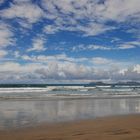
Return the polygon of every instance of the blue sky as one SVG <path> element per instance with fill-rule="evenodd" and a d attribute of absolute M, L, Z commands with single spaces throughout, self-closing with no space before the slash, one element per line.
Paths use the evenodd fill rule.
<path fill-rule="evenodd" d="M 71 0 L 0 0 L 0 83 L 54 83 L 65 82 L 72 83 L 70 82 L 81 83 L 95 81 L 105 81 L 109 82 L 124 81 L 140 81 L 140 9 L 139 0 L 77 0 L 79 1 Z"/>

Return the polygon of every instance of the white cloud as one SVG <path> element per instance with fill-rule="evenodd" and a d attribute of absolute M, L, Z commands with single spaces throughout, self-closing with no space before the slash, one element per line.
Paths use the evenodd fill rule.
<path fill-rule="evenodd" d="M 111 30 L 115 29 L 115 27 L 110 27 L 103 24 L 95 23 L 91 23 L 90 25 L 86 26 L 78 26 L 77 29 L 78 30 L 84 33 L 86 37 L 87 36 L 92 36 L 100 34 L 105 32 Z"/>
<path fill-rule="evenodd" d="M 31 3 L 18 3 L 16 4 L 11 4 L 9 8 L 1 10 L 0 14 L 1 16 L 2 17 L 8 19 L 18 18 L 23 20 L 23 24 L 25 24 L 25 22 L 26 22 L 30 24 L 35 23 L 41 19 L 44 15 L 44 13 L 41 8 L 38 7 L 38 6 Z M 22 25 L 22 24 L 21 20 L 19 23 Z"/>
<path fill-rule="evenodd" d="M 44 31 L 46 34 L 54 34 L 58 31 L 60 30 L 58 29 L 60 28 L 49 25 L 46 25 L 48 26 L 45 26 Z"/>
<path fill-rule="evenodd" d="M 62 79 L 69 80 L 79 80 L 77 79 L 86 80 L 101 80 L 105 79 L 118 80 L 140 80 L 138 71 L 137 70 L 139 69 L 139 65 L 129 66 L 131 65 L 126 63 L 128 62 L 119 62 L 116 60 L 109 59 L 100 57 L 86 58 L 78 58 L 68 57 L 67 55 L 63 54 L 59 55 L 51 56 L 38 55 L 40 56 L 34 56 L 28 57 L 30 56 L 24 56 L 23 59 L 33 61 L 31 62 L 36 62 L 41 64 L 39 65 L 44 65 L 44 68 L 40 68 L 38 67 L 35 72 L 40 75 L 43 79 L 47 79 L 62 80 Z M 134 73 L 134 77 L 132 76 Z"/>
<path fill-rule="evenodd" d="M 111 47 L 99 45 L 93 44 L 86 45 L 82 44 L 75 46 L 71 47 L 71 51 L 76 51 L 74 52 L 88 50 L 92 51 L 97 50 L 104 50 L 108 51 L 113 50 L 124 50 L 122 49 L 126 50 L 124 49 L 130 49 L 140 47 L 140 42 L 138 39 L 137 41 L 123 42 L 124 43 L 120 42 L 118 46 L 117 44 L 117 47 Z"/>
<path fill-rule="evenodd" d="M 4 50 L 0 50 L 0 58 L 2 58 L 8 54 L 8 52 Z"/>
<path fill-rule="evenodd" d="M 20 55 L 19 51 L 15 51 L 13 55 L 16 57 L 14 58 L 19 58 L 20 56 Z"/>
<path fill-rule="evenodd" d="M 128 42 L 124 43 L 117 48 L 119 49 L 132 49 L 133 48 L 140 47 L 140 41 L 130 41 L 132 42 Z"/>
<path fill-rule="evenodd" d="M 56 62 L 58 65 L 62 65 L 64 63 L 70 63 L 78 65 L 82 65 L 91 67 L 91 66 L 95 68 L 93 69 L 97 68 L 106 70 L 112 67 L 116 69 L 119 68 L 124 69 L 122 68 L 127 67 L 131 65 L 131 63 L 127 62 L 119 62 L 116 60 L 106 58 L 102 57 L 73 57 L 68 56 L 65 54 L 59 54 L 55 55 L 52 55 L 54 56 L 48 55 L 34 55 L 28 56 L 30 55 L 24 55 L 19 58 L 22 59 L 25 61 L 30 61 L 32 64 L 32 62 L 36 63 L 40 63 L 46 65 L 49 63 Z"/>
<path fill-rule="evenodd" d="M 53 25 L 46 26 L 44 30 L 47 33 L 54 33 L 60 31 L 58 30 L 76 31 L 82 32 L 85 36 L 90 36 L 99 34 L 113 29 L 115 27 L 111 27 L 101 23 L 95 22 L 94 21 L 94 17 L 93 19 L 92 14 L 88 13 L 91 8 L 89 7 L 92 3 L 92 7 L 95 3 L 96 6 L 96 2 L 95 1 L 89 2 L 88 0 L 82 1 L 84 0 L 76 1 L 72 0 L 68 1 L 62 0 L 43 0 L 43 4 L 42 5 L 45 9 L 49 11 L 49 15 L 47 14 L 46 18 L 49 17 L 53 17 L 54 23 Z M 86 20 L 85 19 L 88 21 L 87 23 L 82 25 L 81 22 L 82 20 Z M 93 11 L 94 9 L 95 5 L 92 9 Z M 58 9 L 56 8 L 57 6 L 58 8 Z M 88 10 L 85 10 L 86 9 Z M 60 11 L 62 12 L 59 12 Z M 71 16 L 72 15 L 74 16 Z"/>
<path fill-rule="evenodd" d="M 140 74 L 140 64 L 138 64 L 134 66 L 133 71 L 134 71 Z"/>
<path fill-rule="evenodd" d="M 27 55 L 24 55 L 20 57 L 24 60 L 34 61 L 34 58 L 31 57 Z"/>
<path fill-rule="evenodd" d="M 127 80 L 136 80 L 140 81 L 140 66 L 139 64 L 128 67 L 122 68 L 118 65 L 109 67 L 103 69 L 103 68 L 92 65 L 81 64 L 76 62 L 64 61 L 57 60 L 53 59 L 55 60 L 50 60 L 49 59 L 47 63 L 40 63 L 34 62 L 22 64 L 20 64 L 16 62 L 4 62 L 0 64 L 1 69 L 0 70 L 0 81 L 3 80 L 5 81 L 6 79 L 8 80 L 12 79 L 14 81 L 20 81 L 24 80 L 24 82 L 27 81 L 33 82 L 37 80 L 37 81 L 44 80 L 44 82 L 46 82 L 51 79 L 56 81 L 59 80 L 79 80 L 82 82 L 88 80 L 110 80 L 114 81 Z M 96 58 L 92 60 L 94 60 L 96 65 L 100 65 L 104 64 L 108 65 L 108 62 L 111 61 L 113 62 L 113 60 L 108 60 L 104 58 Z M 101 60 L 103 60 L 102 63 L 101 62 L 100 64 Z"/>
<path fill-rule="evenodd" d="M 21 59 L 29 61 L 43 63 L 56 62 L 60 63 L 61 61 L 61 63 L 65 62 L 78 63 L 82 63 L 89 60 L 87 59 L 89 58 L 80 57 L 82 58 L 70 57 L 69 57 L 65 54 L 59 54 L 51 56 L 42 55 L 38 55 L 34 56 L 36 55 L 30 55 L 32 56 L 25 55 L 21 56 Z"/>
<path fill-rule="evenodd" d="M 108 31 L 113 30 L 120 27 L 115 27 L 112 25 L 108 25 L 107 22 L 109 21 L 120 22 L 125 24 L 128 23 L 135 24 L 140 22 L 140 16 L 139 12 L 140 12 L 139 0 L 119 0 L 115 1 L 111 0 L 104 0 L 106 1 L 102 2 L 99 0 L 77 0 L 79 1 L 71 0 L 44 0 L 40 1 L 42 9 L 35 3 L 33 3 L 29 0 L 23 0 L 19 1 L 17 0 L 13 0 L 15 1 L 11 4 L 9 8 L 1 10 L 0 15 L 4 18 L 9 19 L 18 18 L 18 22 L 24 27 L 28 27 L 31 24 L 35 23 L 43 18 L 45 18 L 53 21 L 50 25 L 46 25 L 46 27 L 44 27 L 44 31 L 48 34 L 53 34 L 61 30 L 64 31 L 76 31 L 81 33 L 85 36 L 92 36 L 104 33 Z"/>
<path fill-rule="evenodd" d="M 115 29 L 115 27 L 112 27 L 98 23 L 91 23 L 87 25 L 81 25 L 81 24 L 77 22 L 76 24 L 75 22 L 75 25 L 70 24 L 70 23 L 71 22 L 67 21 L 69 23 L 63 23 L 63 19 L 59 20 L 61 21 L 57 20 L 56 19 L 56 24 L 52 25 L 46 25 L 44 28 L 44 32 L 47 34 L 55 34 L 56 32 L 63 31 L 75 31 L 80 32 L 85 36 L 94 36 L 105 32 L 111 30 Z"/>
<path fill-rule="evenodd" d="M 13 45 L 15 40 L 14 41 L 13 37 L 14 36 L 11 30 L 11 27 L 9 25 L 2 22 L 0 22 L 0 48 L 6 47 L 10 45 Z"/>
<path fill-rule="evenodd" d="M 97 45 L 91 45 L 93 44 L 87 46 L 88 51 L 89 50 L 110 50 L 115 48 L 111 48 L 103 46 Z"/>
<path fill-rule="evenodd" d="M 115 73 L 113 78 L 117 80 L 136 80 L 140 81 L 140 73 L 139 64 L 138 64 L 136 65 L 135 65 L 131 67 L 129 67 L 125 69 L 122 71 L 121 71 L 115 75 Z"/>
<path fill-rule="evenodd" d="M 113 30 L 122 25 L 126 25 L 126 27 L 129 22 L 133 28 L 135 24 L 139 25 L 140 21 L 140 11 L 139 0 L 108 0 L 99 3 L 99 0 L 42 0 L 42 4 L 43 10 L 35 3 L 34 3 L 29 0 L 13 0 L 8 8 L 4 8 L 0 11 L 0 15 L 2 19 L 7 21 L 15 19 L 23 27 L 30 27 L 34 24 L 42 20 L 42 18 L 46 18 L 47 23 L 43 29 L 46 34 L 54 34 L 60 31 L 75 31 L 80 33 L 84 36 L 92 36 L 101 34 L 111 30 Z M 0 63 L 0 79 L 10 78 L 13 79 L 25 79 L 25 80 L 34 78 L 39 79 L 56 79 L 54 80 L 64 79 L 68 80 L 69 79 L 77 80 L 78 79 L 85 80 L 92 79 L 90 80 L 105 79 L 110 79 L 125 80 L 123 79 L 131 80 L 135 79 L 140 81 L 140 68 L 139 64 L 132 66 L 127 66 L 131 63 L 125 62 L 119 62 L 116 60 L 109 59 L 98 56 L 89 58 L 85 57 L 72 57 L 65 54 L 60 54 L 51 56 L 41 55 L 35 55 L 34 52 L 39 52 L 47 50 L 45 46 L 46 40 L 42 37 L 37 37 L 32 40 L 32 44 L 26 53 L 30 54 L 28 56 L 27 54 L 21 55 L 19 51 L 15 51 L 13 55 L 17 60 L 20 59 L 25 62 L 29 62 L 23 65 L 19 63 L 13 62 L 6 62 Z M 71 48 L 71 51 L 83 51 L 87 50 L 91 51 L 100 50 L 107 50 L 105 51 L 113 50 L 128 49 L 135 48 L 140 46 L 139 40 L 135 41 L 127 42 L 123 43 L 121 39 L 117 42 L 118 46 L 116 47 L 111 47 L 93 44 L 85 45 L 82 44 L 72 47 L 65 48 L 69 51 Z M 0 59 L 7 55 L 8 52 L 4 51 L 3 48 L 14 44 L 14 32 L 12 32 L 12 27 L 7 24 L 0 22 Z M 112 21 L 119 24 L 114 27 L 108 24 L 107 25 L 108 21 Z M 5 1 L 1 0 L 0 4 Z M 132 30 L 135 32 L 139 30 Z M 46 25 L 49 23 L 51 25 Z M 58 44 L 57 48 L 60 46 Z M 135 27 L 138 28 L 139 26 Z"/>
<path fill-rule="evenodd" d="M 93 59 L 92 57 L 92 62 L 95 64 L 99 64 L 100 65 L 104 64 L 108 64 L 112 63 L 112 60 L 100 57 L 94 57 Z"/>
<path fill-rule="evenodd" d="M 121 49 L 131 49 L 136 47 L 133 45 L 127 44 L 124 44 L 118 48 Z"/>
<path fill-rule="evenodd" d="M 87 45 L 82 44 L 75 46 L 71 47 L 71 50 L 74 51 L 78 51 L 89 50 L 93 51 L 94 50 L 109 50 L 107 51 L 111 50 L 115 50 L 117 48 L 113 48 L 105 46 L 98 45 L 92 44 Z"/>
<path fill-rule="evenodd" d="M 31 2 L 31 0 L 12 0 L 17 3 L 27 2 Z"/>
<path fill-rule="evenodd" d="M 101 13 L 104 18 L 114 20 L 119 22 L 122 21 L 126 21 L 130 19 L 132 17 L 138 16 L 140 17 L 139 13 L 140 11 L 139 0 L 120 0 L 114 1 L 110 0 L 106 0 L 105 3 L 105 5 L 104 5 L 106 9 L 101 12 L 103 13 Z"/>
<path fill-rule="evenodd" d="M 40 38 L 34 38 L 32 44 L 32 48 L 30 48 L 27 50 L 28 52 L 33 51 L 38 51 L 36 52 L 45 51 L 46 50 L 45 45 L 45 41 L 47 41 L 43 38 L 39 37 Z"/>
<path fill-rule="evenodd" d="M 3 4 L 5 0 L 0 0 L 0 4 Z"/>
<path fill-rule="evenodd" d="M 102 3 L 98 0 L 77 0 L 79 1 L 71 0 L 68 1 L 64 0 L 43 0 L 42 4 L 43 8 L 49 11 L 47 14 L 46 19 L 47 17 L 54 20 L 54 24 L 49 26 L 50 27 L 45 27 L 46 31 L 52 33 L 57 32 L 60 30 L 78 31 L 83 33 L 86 36 L 91 36 L 100 34 L 110 30 L 116 29 L 118 27 L 114 27 L 110 25 L 110 26 L 105 24 L 109 21 L 121 22 L 126 23 L 128 22 L 132 24 L 139 23 L 140 14 L 139 13 L 140 11 L 139 0 L 119 0 L 115 1 L 111 0 L 106 0 Z"/>

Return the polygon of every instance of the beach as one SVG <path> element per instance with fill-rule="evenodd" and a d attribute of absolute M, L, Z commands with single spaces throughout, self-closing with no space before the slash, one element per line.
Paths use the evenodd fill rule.
<path fill-rule="evenodd" d="M 140 0 L 0 0 L 0 93 L 0 140 L 140 140 L 140 4 Z"/>
<path fill-rule="evenodd" d="M 1 100 L 0 101 L 0 140 L 95 140 L 140 140 L 140 98 L 139 89 L 134 90 L 131 88 L 124 89 L 122 88 L 102 88 L 102 90 L 94 89 L 86 91 L 81 90 L 73 91 L 73 89 L 68 90 L 54 91 L 46 92 L 47 89 L 12 89 L 6 88 L 8 89 L 2 89 L 0 93 Z"/>
<path fill-rule="evenodd" d="M 3 131 L 0 131 L 0 139 L 3 140 L 94 140 L 92 139 L 99 140 L 139 140 L 140 138 L 140 115 L 122 115 L 124 116 L 107 117 L 103 117 L 95 119 L 89 120 L 84 120 L 69 122 L 53 123 L 49 123 L 41 124 L 37 126 L 19 129 Z"/>

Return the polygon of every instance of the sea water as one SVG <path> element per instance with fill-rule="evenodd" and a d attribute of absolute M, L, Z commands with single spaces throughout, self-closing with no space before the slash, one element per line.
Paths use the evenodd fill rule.
<path fill-rule="evenodd" d="M 63 98 L 89 98 L 104 98 L 123 97 L 136 97 L 140 96 L 140 87 L 138 86 L 118 86 L 114 87 L 108 86 L 97 86 L 93 87 L 75 86 L 50 86 L 48 87 L 41 88 L 39 87 L 32 87 L 12 88 L 0 88 L 0 100 L 8 100 L 12 99 L 12 100 L 16 99 L 31 100 L 43 100 Z"/>
<path fill-rule="evenodd" d="M 71 121 L 83 119 L 93 119 L 97 117 L 111 116 L 116 115 L 135 114 L 140 113 L 140 87 L 113 87 L 115 88 L 109 87 L 85 87 L 81 86 L 75 87 L 65 87 L 61 86 L 57 87 L 53 87 L 39 88 L 1 88 L 0 91 L 0 130 L 10 129 L 22 127 L 26 127 L 36 125 L 40 123 L 48 122 L 52 122 Z"/>

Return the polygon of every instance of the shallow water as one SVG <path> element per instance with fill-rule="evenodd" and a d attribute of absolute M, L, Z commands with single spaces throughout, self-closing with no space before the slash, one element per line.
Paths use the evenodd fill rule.
<path fill-rule="evenodd" d="M 136 98 L 118 99 L 113 98 L 111 99 L 79 99 L 71 100 L 73 99 L 67 100 L 61 100 L 33 101 L 25 101 L 27 100 L 21 101 L 14 101 L 10 100 L 6 101 L 7 100 L 0 101 L 0 130 L 16 128 L 30 126 L 45 122 L 53 122 L 70 121 L 82 119 L 93 119 L 97 117 L 101 117 L 108 116 L 116 115 L 133 114 L 140 113 L 140 98 Z"/>
<path fill-rule="evenodd" d="M 127 97 L 140 97 L 140 87 L 136 86 L 132 87 L 134 86 L 123 87 L 125 86 L 117 87 L 111 87 L 105 86 L 101 87 L 93 87 L 75 86 L 50 86 L 52 87 L 39 88 L 35 87 L 31 88 L 30 87 L 22 88 L 0 88 L 0 100 L 17 100 L 21 99 L 26 100 L 46 100 L 55 99 L 75 98 L 106 98 Z"/>

